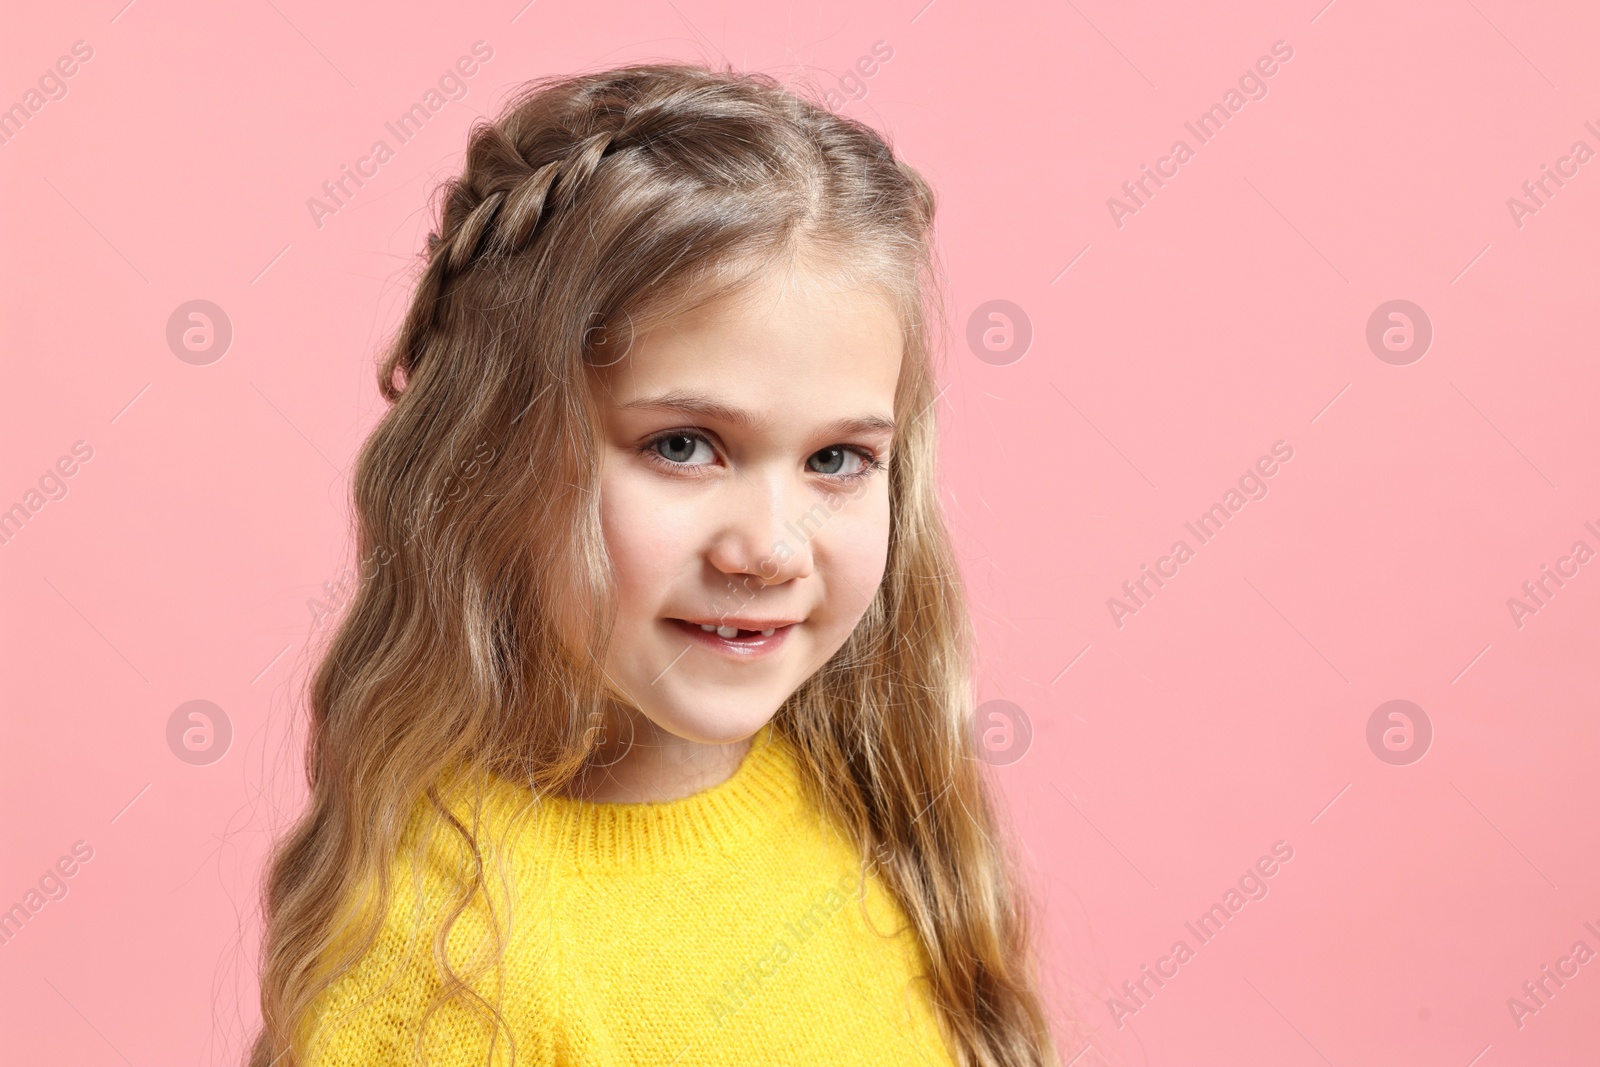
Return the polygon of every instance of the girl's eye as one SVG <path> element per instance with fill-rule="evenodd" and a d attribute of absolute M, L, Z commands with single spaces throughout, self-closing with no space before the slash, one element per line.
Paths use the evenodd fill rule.
<path fill-rule="evenodd" d="M 853 446 L 841 446 L 835 445 L 818 451 L 808 458 L 808 468 L 835 481 L 847 482 L 863 478 L 885 469 L 885 465 L 869 450 Z M 692 462 L 699 446 L 704 445 L 711 458 L 716 454 L 707 438 L 700 434 L 680 431 L 661 434 L 647 442 L 640 450 L 660 465 L 668 467 L 694 467 L 708 465 L 704 462 Z M 852 456 L 857 462 L 852 469 L 845 469 Z M 811 466 L 812 461 L 821 459 L 820 468 Z"/>
<path fill-rule="evenodd" d="M 864 451 L 836 446 L 831 446 L 812 454 L 812 461 L 824 456 L 824 469 L 817 469 L 816 472 L 835 476 L 852 477 L 862 476 L 863 471 L 870 472 L 870 465 L 876 458 Z M 849 471 L 842 470 L 849 458 L 856 458 L 859 466 Z"/>
<path fill-rule="evenodd" d="M 652 440 L 648 447 L 658 455 L 676 465 L 701 465 L 690 463 L 698 444 L 705 444 L 709 450 L 709 442 L 704 438 L 697 435 L 682 433 L 670 433 Z"/>

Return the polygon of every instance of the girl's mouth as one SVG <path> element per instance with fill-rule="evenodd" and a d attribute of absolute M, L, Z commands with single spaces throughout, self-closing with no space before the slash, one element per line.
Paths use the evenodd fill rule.
<path fill-rule="evenodd" d="M 678 619 L 667 619 L 669 623 L 685 636 L 702 646 L 724 654 L 742 658 L 757 656 L 770 652 L 782 645 L 795 624 L 790 624 L 773 628 L 769 631 L 759 631 L 729 627 L 721 627 L 708 630 L 702 625 Z"/>

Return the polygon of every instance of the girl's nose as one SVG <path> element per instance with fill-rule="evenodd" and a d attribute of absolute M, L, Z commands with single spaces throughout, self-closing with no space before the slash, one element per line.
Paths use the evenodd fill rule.
<path fill-rule="evenodd" d="M 816 514 L 807 515 L 804 509 L 816 503 L 806 487 L 779 476 L 769 478 L 748 474 L 730 482 L 709 557 L 718 570 L 730 577 L 752 576 L 765 585 L 776 585 L 811 574 L 814 563 L 811 541 L 819 531 L 819 515 L 824 523 L 831 512 L 819 505 L 812 509 Z"/>

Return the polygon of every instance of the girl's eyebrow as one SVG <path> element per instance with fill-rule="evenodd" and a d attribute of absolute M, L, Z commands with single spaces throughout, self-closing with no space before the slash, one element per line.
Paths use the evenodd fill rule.
<path fill-rule="evenodd" d="M 656 396 L 641 398 L 619 404 L 618 408 L 625 411 L 645 409 L 671 410 L 726 423 L 751 432 L 760 432 L 770 424 L 770 420 L 722 403 L 702 394 L 679 391 L 671 391 Z M 874 434 L 895 434 L 896 425 L 893 419 L 874 414 L 839 419 L 820 428 L 820 432 L 827 435 Z"/>

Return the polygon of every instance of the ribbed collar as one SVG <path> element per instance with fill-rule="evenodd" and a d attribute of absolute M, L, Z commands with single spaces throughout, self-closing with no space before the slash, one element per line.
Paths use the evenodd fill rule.
<path fill-rule="evenodd" d="M 599 802 L 561 796 L 544 796 L 520 846 L 536 849 L 535 863 L 551 863 L 570 870 L 611 870 L 682 865 L 709 854 L 723 852 L 780 823 L 803 804 L 798 762 L 791 744 L 775 733 L 770 722 L 753 736 L 750 748 L 731 777 L 718 784 L 684 798 L 655 802 Z M 491 775 L 490 806 L 501 816 L 527 806 L 528 789 L 513 781 Z"/>

